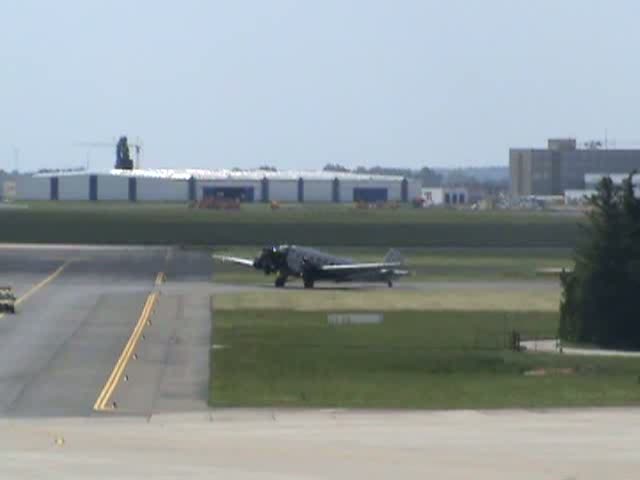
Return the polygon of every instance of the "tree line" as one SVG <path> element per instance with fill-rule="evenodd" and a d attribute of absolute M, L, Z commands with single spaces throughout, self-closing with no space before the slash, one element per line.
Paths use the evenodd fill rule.
<path fill-rule="evenodd" d="M 352 170 L 340 164 L 335 164 L 329 163 L 324 166 L 323 170 L 330 172 L 347 172 L 365 174 L 399 176 L 407 178 L 420 180 L 423 186 L 428 187 L 437 187 L 442 185 L 443 181 L 443 176 L 432 169 L 426 167 L 416 170 L 405 168 L 384 167 L 376 166 L 368 168 L 360 166 Z"/>
<path fill-rule="evenodd" d="M 635 195 L 633 183 L 634 171 L 619 187 L 608 177 L 603 178 L 597 187 L 597 192 L 588 200 L 588 221 L 582 226 L 584 230 L 583 241 L 576 249 L 574 255 L 575 265 L 574 269 L 561 275 L 563 294 L 560 307 L 560 337 L 566 340 L 616 348 L 640 348 L 640 200 Z"/>

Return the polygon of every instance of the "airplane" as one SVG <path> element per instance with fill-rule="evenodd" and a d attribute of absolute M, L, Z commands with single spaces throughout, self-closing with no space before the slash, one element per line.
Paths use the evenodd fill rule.
<path fill-rule="evenodd" d="M 259 256 L 252 260 L 238 257 L 222 255 L 211 255 L 215 260 L 236 264 L 261 270 L 267 275 L 277 273 L 274 285 L 279 288 L 284 287 L 289 277 L 302 278 L 305 288 L 313 288 L 316 281 L 323 280 L 338 282 L 360 281 L 367 282 L 385 282 L 389 287 L 393 287 L 393 280 L 409 274 L 407 270 L 397 268 L 404 266 L 404 260 L 398 251 L 391 249 L 380 263 L 355 263 L 351 259 L 337 257 L 312 248 L 292 245 L 282 245 L 263 248 Z"/>

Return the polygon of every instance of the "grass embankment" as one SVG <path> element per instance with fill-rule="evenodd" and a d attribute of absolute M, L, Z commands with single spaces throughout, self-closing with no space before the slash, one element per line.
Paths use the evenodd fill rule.
<path fill-rule="evenodd" d="M 0 242 L 107 243 L 214 245 L 245 245 L 283 243 L 321 245 L 419 246 L 478 246 L 484 247 L 539 246 L 572 247 L 579 236 L 578 218 L 545 213 L 495 211 L 487 212 L 438 209 L 414 209 L 408 206 L 398 209 L 362 210 L 350 205 L 286 205 L 274 212 L 265 204 L 244 205 L 240 211 L 218 211 L 190 209 L 184 204 L 146 204 L 71 202 L 30 202 L 27 209 L 9 209 L 0 211 L 0 224 L 11 227 L 0 229 Z"/>
<path fill-rule="evenodd" d="M 575 357 L 511 352 L 504 348 L 509 330 L 518 330 L 525 336 L 553 336 L 557 328 L 557 314 L 550 312 L 491 312 L 407 311 L 385 312 L 384 323 L 376 325 L 328 325 L 326 312 L 304 312 L 284 310 L 215 310 L 212 338 L 213 344 L 224 347 L 211 350 L 210 405 L 215 406 L 300 406 L 382 408 L 484 408 L 627 405 L 640 403 L 639 368 L 637 359 Z M 526 373 L 542 369 L 545 375 L 535 376 Z"/>
<path fill-rule="evenodd" d="M 230 293 L 216 297 L 213 302 L 215 310 L 236 310 L 248 308 L 265 310 L 302 311 L 314 311 L 330 309 L 334 311 L 346 310 L 351 311 L 432 311 L 436 310 L 459 311 L 474 311 L 483 310 L 503 312 L 528 311 L 557 312 L 560 299 L 560 289 L 550 288 L 538 289 L 516 288 L 509 291 L 478 285 L 466 285 L 454 288 L 444 286 L 413 290 L 367 288 L 355 290 L 347 288 L 343 289 L 328 288 L 309 291 L 287 289 L 277 290 L 273 288 L 256 291 Z"/>
<path fill-rule="evenodd" d="M 407 247 L 401 250 L 413 275 L 404 280 L 413 282 L 420 281 L 457 281 L 478 280 L 489 281 L 528 280 L 541 279 L 536 274 L 537 269 L 555 267 L 571 267 L 571 250 L 562 248 L 425 248 Z M 231 264 L 216 263 L 214 281 L 221 283 L 254 284 L 273 285 L 274 276 L 266 277 L 253 270 Z M 360 262 L 374 262 L 382 260 L 387 250 L 383 247 L 367 247 L 329 246 L 322 250 L 343 257 L 348 257 Z M 259 253 L 261 246 L 215 247 L 216 253 L 252 258 Z"/>

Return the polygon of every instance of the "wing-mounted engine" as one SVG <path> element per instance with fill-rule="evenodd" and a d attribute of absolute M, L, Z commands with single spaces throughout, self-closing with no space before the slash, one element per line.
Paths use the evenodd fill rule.
<path fill-rule="evenodd" d="M 303 255 L 300 266 L 303 283 L 305 288 L 313 288 L 315 279 L 314 271 L 317 271 L 317 266 L 307 257 Z"/>
<path fill-rule="evenodd" d="M 308 272 L 315 268 L 313 264 L 307 256 L 303 256 L 302 260 L 300 265 L 302 273 Z"/>

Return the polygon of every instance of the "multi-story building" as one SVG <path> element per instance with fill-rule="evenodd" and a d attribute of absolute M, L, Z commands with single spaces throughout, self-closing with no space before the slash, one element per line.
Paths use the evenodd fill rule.
<path fill-rule="evenodd" d="M 640 150 L 612 149 L 604 149 L 594 146 L 583 149 L 578 148 L 575 139 L 549 139 L 547 149 L 517 148 L 510 149 L 510 169 L 511 191 L 512 196 L 521 196 L 538 195 L 542 196 L 563 195 L 566 190 L 576 190 L 585 189 L 585 174 L 595 172 L 606 172 L 610 174 L 627 174 L 635 169 L 640 169 Z"/>

